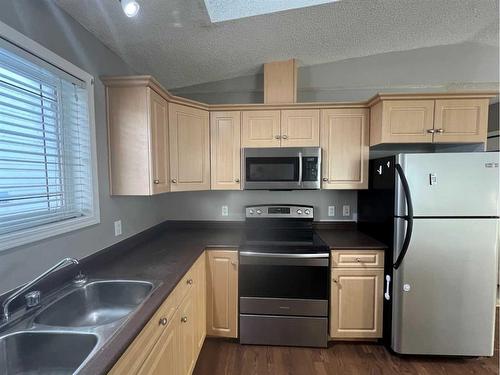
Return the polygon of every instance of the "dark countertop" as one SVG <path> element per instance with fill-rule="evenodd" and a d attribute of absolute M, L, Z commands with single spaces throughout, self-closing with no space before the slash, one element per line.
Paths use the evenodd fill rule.
<path fill-rule="evenodd" d="M 162 282 L 134 313 L 133 312 L 119 329 L 87 363 L 81 370 L 81 374 L 89 375 L 106 374 L 145 325 L 202 252 L 208 247 L 238 247 L 242 239 L 243 231 L 242 223 L 194 223 L 184 224 L 167 222 L 93 255 L 83 260 L 83 269 L 90 278 L 112 278 L 148 280 Z M 385 246 L 351 227 L 348 229 L 318 229 L 317 233 L 331 248 L 368 249 L 381 249 Z"/>

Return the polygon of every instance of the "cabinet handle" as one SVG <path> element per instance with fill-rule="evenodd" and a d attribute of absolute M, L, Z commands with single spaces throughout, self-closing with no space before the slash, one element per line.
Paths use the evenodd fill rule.
<path fill-rule="evenodd" d="M 429 133 L 434 134 L 435 132 L 435 130 L 433 129 L 427 129 L 427 133 Z"/>
<path fill-rule="evenodd" d="M 327 182 L 328 180 L 328 178 L 327 177 L 323 177 L 322 180 L 322 181 Z"/>
<path fill-rule="evenodd" d="M 362 260 L 358 257 L 357 259 L 356 257 L 356 262 L 360 263 L 361 261 Z"/>
<path fill-rule="evenodd" d="M 159 321 L 159 325 L 165 326 L 166 325 L 167 325 L 168 320 L 166 319 L 168 318 L 161 318 Z"/>
<path fill-rule="evenodd" d="M 281 139 L 281 136 L 280 135 L 276 135 L 275 138 L 276 139 Z"/>
<path fill-rule="evenodd" d="M 188 319 L 187 316 L 183 316 L 181 319 L 182 324 L 183 323 L 186 323 Z"/>
<path fill-rule="evenodd" d="M 282 138 L 286 140 L 287 138 L 288 140 L 288 136 L 287 135 L 283 135 Z"/>
<path fill-rule="evenodd" d="M 438 133 L 444 133 L 444 129 L 440 128 L 435 131 Z"/>
<path fill-rule="evenodd" d="M 239 177 L 238 179 L 237 177 L 234 181 L 237 183 L 241 182 L 240 181 Z"/>
<path fill-rule="evenodd" d="M 236 266 L 239 264 L 235 261 L 231 261 L 231 265 Z"/>
<path fill-rule="evenodd" d="M 153 184 L 158 184 L 161 182 L 157 179 L 156 178 L 153 182 L 155 183 Z"/>
<path fill-rule="evenodd" d="M 177 180 L 176 179 L 172 179 L 171 182 L 173 183 L 177 183 Z"/>
<path fill-rule="evenodd" d="M 331 280 L 335 283 L 338 283 L 337 279 L 333 279 Z"/>
<path fill-rule="evenodd" d="M 188 279 L 187 282 L 188 285 L 192 285 L 193 283 L 193 279 Z"/>

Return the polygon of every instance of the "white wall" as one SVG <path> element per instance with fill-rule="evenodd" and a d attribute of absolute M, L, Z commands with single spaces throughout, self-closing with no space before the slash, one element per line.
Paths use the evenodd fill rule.
<path fill-rule="evenodd" d="M 379 92 L 435 92 L 453 90 L 484 89 L 498 90 L 499 77 L 499 48 L 467 41 L 461 44 L 430 47 L 406 51 L 388 53 L 299 68 L 298 77 L 298 102 L 329 101 L 356 101 L 365 100 Z M 173 89 L 174 94 L 209 103 L 254 103 L 263 102 L 263 77 L 261 74 Z"/>

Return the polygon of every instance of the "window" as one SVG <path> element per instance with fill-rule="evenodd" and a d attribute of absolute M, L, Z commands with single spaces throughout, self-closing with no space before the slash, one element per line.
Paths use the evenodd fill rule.
<path fill-rule="evenodd" d="M 328 3 L 332 3 L 340 0 L 260 0 L 205 0 L 205 4 L 212 23 L 214 23 L 243 18 L 294 9 L 319 5 Z"/>
<path fill-rule="evenodd" d="M 12 30 L 5 37 L 6 26 L 1 24 L 0 32 L 0 249 L 9 248 L 93 224 L 99 222 L 95 166 L 95 141 L 93 115 L 93 93 L 92 78 L 87 74 Z M 31 46 L 36 48 L 35 54 Z M 21 44 L 25 40 L 27 45 Z"/>

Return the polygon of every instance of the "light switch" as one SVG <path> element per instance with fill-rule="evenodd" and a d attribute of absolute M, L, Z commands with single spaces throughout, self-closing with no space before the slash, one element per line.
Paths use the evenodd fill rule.
<path fill-rule="evenodd" d="M 223 216 L 228 216 L 228 207 L 227 205 L 223 205 L 222 207 L 221 214 Z"/>
<path fill-rule="evenodd" d="M 344 205 L 343 208 L 343 216 L 350 216 L 350 205 Z"/>
<path fill-rule="evenodd" d="M 118 220 L 114 222 L 114 228 L 115 236 L 118 236 L 122 234 L 122 225 L 121 220 Z"/>
<path fill-rule="evenodd" d="M 328 206 L 328 216 L 332 217 L 335 216 L 335 206 Z"/>

